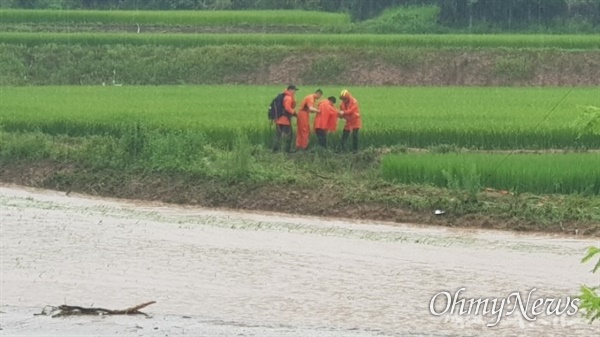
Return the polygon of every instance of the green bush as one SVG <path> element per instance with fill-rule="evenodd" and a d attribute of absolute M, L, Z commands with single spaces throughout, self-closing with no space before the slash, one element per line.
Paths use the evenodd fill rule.
<path fill-rule="evenodd" d="M 438 6 L 412 6 L 407 7 L 399 7 L 386 10 L 383 14 L 375 18 L 360 23 L 354 28 L 361 33 L 388 34 L 415 34 L 438 33 L 443 29 L 437 23 L 440 10 Z"/>
<path fill-rule="evenodd" d="M 35 160 L 48 159 L 51 155 L 51 145 L 48 140 L 47 136 L 40 132 L 10 133 L 0 131 L 0 157 L 9 160 L 24 160 L 22 159 Z"/>
<path fill-rule="evenodd" d="M 580 309 L 582 312 L 584 317 L 591 323 L 597 320 L 600 320 L 600 295 L 596 292 L 600 291 L 600 283 L 599 285 L 593 286 L 582 285 L 581 287 L 580 302 Z M 591 246 L 586 255 L 582 260 L 582 264 L 593 260 L 596 256 L 600 256 L 600 247 Z M 596 262 L 592 270 L 592 273 L 596 273 L 600 268 L 600 257 Z"/>
<path fill-rule="evenodd" d="M 228 159 L 226 164 L 224 165 L 223 170 L 227 179 L 231 181 L 240 181 L 249 177 L 252 163 L 251 148 L 248 138 L 243 132 L 237 130 L 235 140 L 235 145 L 232 151 L 228 152 Z"/>

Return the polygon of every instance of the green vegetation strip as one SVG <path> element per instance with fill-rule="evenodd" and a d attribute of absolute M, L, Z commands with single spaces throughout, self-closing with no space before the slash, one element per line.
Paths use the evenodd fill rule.
<path fill-rule="evenodd" d="M 596 154 L 506 154 L 483 154 L 467 153 L 435 154 L 418 154 L 390 155 L 383 158 L 382 163 L 382 174 L 385 179 L 396 182 L 412 184 L 429 184 L 440 187 L 445 187 L 468 190 L 477 193 L 483 188 L 490 188 L 506 190 L 519 193 L 526 192 L 545 194 L 558 193 L 564 194 L 575 193 L 600 195 L 600 156 Z"/>
<path fill-rule="evenodd" d="M 118 137 L 108 135 L 81 137 L 56 136 L 35 132 L 18 133 L 0 131 L 0 181 L 25 185 L 123 198 L 161 200 L 169 202 L 198 204 L 209 207 L 227 207 L 237 209 L 271 210 L 296 214 L 372 219 L 394 221 L 524 230 L 537 230 L 563 232 L 593 234 L 600 230 L 600 197 L 585 195 L 502 195 L 473 190 L 474 184 L 466 185 L 471 193 L 465 193 L 462 186 L 450 189 L 411 184 L 406 185 L 387 182 L 381 177 L 380 156 L 376 149 L 366 149 L 357 154 L 311 151 L 287 155 L 275 154 L 263 146 L 250 144 L 242 134 L 235 137 L 232 149 L 218 149 L 213 146 L 214 140 L 192 130 L 186 130 L 163 133 L 132 125 L 126 133 Z M 445 209 L 446 216 L 438 217 L 431 215 L 434 209 Z"/>
<path fill-rule="evenodd" d="M 189 34 L 81 33 L 0 33 L 0 43 L 34 45 L 57 44 L 103 45 L 108 44 L 151 45 L 164 45 L 185 47 L 196 46 L 227 45 L 238 45 L 291 46 L 317 48 L 326 47 L 349 47 L 365 49 L 372 48 L 401 48 L 412 47 L 435 48 L 524 48 L 531 49 L 550 48 L 571 50 L 600 49 L 600 35 L 418 35 L 332 34 L 205 34 L 201 35 Z"/>
<path fill-rule="evenodd" d="M 575 88 L 553 112 L 547 113 L 570 89 L 564 88 L 389 88 L 349 87 L 360 102 L 363 125 L 361 144 L 362 148 L 400 145 L 423 148 L 442 144 L 483 149 L 497 149 L 600 148 L 600 136 L 590 133 L 580 135 L 576 123 L 590 106 L 600 106 L 600 96 L 597 88 Z M 135 122 L 150 130 L 174 131 L 183 130 L 205 133 L 211 143 L 229 145 L 236 130 L 243 130 L 253 144 L 268 144 L 273 132 L 267 119 L 267 107 L 273 97 L 282 90 L 284 86 L 155 86 L 133 87 L 91 86 L 1 87 L 0 126 L 7 131 L 37 131 L 57 135 L 83 136 L 108 134 L 121 135 Z M 324 86 L 325 97 L 332 95 L 337 96 L 343 87 Z M 301 99 L 317 88 L 314 86 L 301 86 L 297 99 Z M 339 122 L 337 133 L 330 136 L 333 143 L 338 142 L 343 122 Z"/>
<path fill-rule="evenodd" d="M 34 23 L 38 24 L 49 23 L 72 24 L 82 24 L 133 25 L 137 24 L 144 25 L 206 26 L 225 25 L 344 25 L 350 22 L 350 17 L 346 14 L 316 12 L 295 10 L 235 11 L 127 11 L 123 10 L 115 11 L 69 10 L 58 11 L 48 10 L 0 10 L 0 23 Z"/>

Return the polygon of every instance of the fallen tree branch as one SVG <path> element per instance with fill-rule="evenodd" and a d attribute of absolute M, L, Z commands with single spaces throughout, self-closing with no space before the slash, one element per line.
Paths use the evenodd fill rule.
<path fill-rule="evenodd" d="M 147 314 L 140 311 L 139 310 L 157 302 L 152 301 L 145 303 L 139 305 L 122 310 L 113 310 L 101 308 L 88 308 L 77 306 L 63 305 L 57 306 L 59 307 L 48 306 L 43 309 L 41 313 L 34 315 L 51 315 L 52 318 L 59 317 L 78 315 L 136 315 L 140 314 L 145 316 L 149 316 Z M 47 312 L 46 308 L 50 307 L 49 308 L 53 309 Z"/>
<path fill-rule="evenodd" d="M 114 310 L 109 314 L 116 315 L 121 315 L 138 314 L 142 314 L 147 316 L 145 313 L 138 311 L 152 304 L 156 303 L 155 301 L 151 301 L 140 305 L 123 310 Z"/>

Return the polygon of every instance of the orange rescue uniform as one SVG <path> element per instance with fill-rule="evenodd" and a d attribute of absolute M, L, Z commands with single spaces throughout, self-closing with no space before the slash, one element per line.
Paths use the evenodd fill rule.
<path fill-rule="evenodd" d="M 338 122 L 339 118 L 338 111 L 333 104 L 330 105 L 334 108 L 329 111 L 330 113 L 328 119 L 327 128 L 328 132 L 336 132 L 337 130 Z"/>
<path fill-rule="evenodd" d="M 297 117 L 297 129 L 296 148 L 300 149 L 304 149 L 308 148 L 309 143 L 310 131 L 310 107 L 314 107 L 315 103 L 315 94 L 312 94 L 305 97 L 300 106 L 300 109 Z"/>
<path fill-rule="evenodd" d="M 318 104 L 319 111 L 316 116 L 314 122 L 314 126 L 315 130 L 320 129 L 328 131 L 336 131 L 330 129 L 332 124 L 332 119 L 335 124 L 337 128 L 337 111 L 334 105 L 328 100 L 323 100 Z"/>
<path fill-rule="evenodd" d="M 283 92 L 285 95 L 283 103 L 284 107 L 284 108 L 289 114 L 294 115 L 296 114 L 295 111 L 296 102 L 295 101 L 294 94 L 287 90 Z M 288 116 L 283 115 L 276 120 L 275 123 L 279 125 L 287 125 L 287 126 L 291 125 L 290 118 L 286 117 Z"/>
<path fill-rule="evenodd" d="M 348 93 L 348 100 L 343 100 L 339 108 L 344 112 L 343 117 L 346 121 L 345 125 L 344 130 L 349 131 L 360 129 L 362 125 L 358 103 L 356 99 Z"/>

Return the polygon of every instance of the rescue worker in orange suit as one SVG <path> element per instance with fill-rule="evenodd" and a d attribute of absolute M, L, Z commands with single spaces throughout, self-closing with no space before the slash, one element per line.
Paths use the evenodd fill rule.
<path fill-rule="evenodd" d="M 305 97 L 300 106 L 300 109 L 297 116 L 297 124 L 296 147 L 299 150 L 306 150 L 309 144 L 310 130 L 310 113 L 317 113 L 318 109 L 315 106 L 315 102 L 321 98 L 323 93 L 321 89 L 317 89 L 316 92 Z"/>
<path fill-rule="evenodd" d="M 352 133 L 352 148 L 354 152 L 358 152 L 358 139 L 359 131 L 362 126 L 358 102 L 351 94 L 348 90 L 343 90 L 340 95 L 340 99 L 342 100 L 340 107 L 339 117 L 345 119 L 345 124 L 341 144 L 342 150 L 346 150 L 346 143 L 349 137 L 350 133 Z"/>
<path fill-rule="evenodd" d="M 317 112 L 314 122 L 314 128 L 316 132 L 318 139 L 319 145 L 326 149 L 327 145 L 327 134 L 330 130 L 331 124 L 332 126 L 331 120 L 335 120 L 335 126 L 333 131 L 335 131 L 335 127 L 337 126 L 338 112 L 334 105 L 336 102 L 336 98 L 332 96 L 325 100 L 320 102 L 318 106 L 319 113 Z"/>
<path fill-rule="evenodd" d="M 285 142 L 286 148 L 286 152 L 290 152 L 292 144 L 292 138 L 291 117 L 296 115 L 295 109 L 296 105 L 295 98 L 295 94 L 298 89 L 295 85 L 290 85 L 284 93 L 285 95 L 283 102 L 283 106 L 288 115 L 284 115 L 280 117 L 275 121 L 276 129 L 276 134 L 275 145 L 273 149 L 274 152 L 278 152 L 280 150 L 281 138 L 283 137 Z"/>
<path fill-rule="evenodd" d="M 331 111 L 328 119 L 327 128 L 328 133 L 332 133 L 337 131 L 337 127 L 339 118 L 340 118 L 338 109 L 335 109 Z M 335 97 L 331 97 L 334 99 L 334 103 L 336 101 Z"/>

